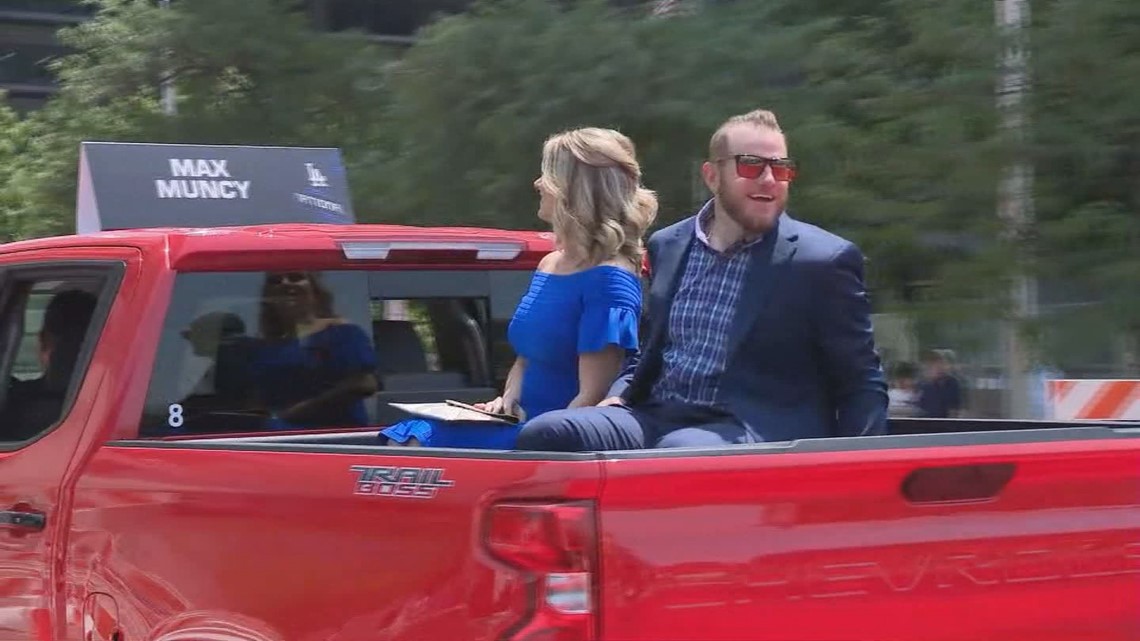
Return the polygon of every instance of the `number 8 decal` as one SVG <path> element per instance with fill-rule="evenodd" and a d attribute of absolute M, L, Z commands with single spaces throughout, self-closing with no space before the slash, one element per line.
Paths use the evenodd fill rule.
<path fill-rule="evenodd" d="M 168 425 L 172 428 L 179 428 L 184 424 L 183 411 L 183 407 L 179 404 L 173 404 L 169 406 Z"/>

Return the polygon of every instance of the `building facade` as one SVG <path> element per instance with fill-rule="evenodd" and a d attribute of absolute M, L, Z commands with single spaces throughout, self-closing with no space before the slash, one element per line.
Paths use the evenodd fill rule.
<path fill-rule="evenodd" d="M 47 65 L 53 59 L 67 52 L 56 37 L 57 29 L 76 24 L 90 17 L 92 9 L 76 0 L 0 0 L 0 91 L 6 92 L 8 103 L 20 112 L 33 109 L 44 103 L 55 90 L 55 83 Z"/>
<path fill-rule="evenodd" d="M 80 23 L 93 15 L 93 9 L 79 0 L 0 0 L 0 90 L 6 94 L 8 103 L 18 111 L 24 112 L 41 106 L 57 89 L 48 65 L 52 60 L 68 52 L 55 35 L 60 28 Z M 474 0 L 303 0 L 315 28 L 335 32 L 354 30 L 379 41 L 395 44 L 411 44 L 418 30 L 439 15 L 464 11 Z"/>

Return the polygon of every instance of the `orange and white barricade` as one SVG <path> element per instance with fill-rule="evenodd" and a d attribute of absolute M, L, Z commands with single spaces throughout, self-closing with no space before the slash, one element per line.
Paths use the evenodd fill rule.
<path fill-rule="evenodd" d="M 1140 379 L 1052 379 L 1047 382 L 1047 389 L 1052 418 L 1056 420 L 1140 420 Z"/>

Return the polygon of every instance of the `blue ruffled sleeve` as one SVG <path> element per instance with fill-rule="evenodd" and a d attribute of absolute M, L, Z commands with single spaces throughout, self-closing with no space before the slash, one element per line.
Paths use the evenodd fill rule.
<path fill-rule="evenodd" d="M 579 326 L 577 350 L 580 354 L 599 351 L 610 345 L 616 345 L 628 351 L 635 351 L 639 348 L 638 332 L 642 303 L 641 283 L 634 274 L 619 268 L 601 270 L 597 278 L 586 284 L 583 294 L 583 310 Z"/>

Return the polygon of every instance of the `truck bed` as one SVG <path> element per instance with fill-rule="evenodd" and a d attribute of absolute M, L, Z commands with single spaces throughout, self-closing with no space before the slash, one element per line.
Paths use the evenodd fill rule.
<path fill-rule="evenodd" d="M 76 522 L 86 537 L 119 530 L 116 552 L 125 566 L 144 568 L 176 586 L 182 608 L 230 608 L 261 621 L 290 621 L 283 638 L 390 639 L 457 638 L 494 639 L 538 609 L 511 603 L 528 584 L 486 555 L 482 545 L 488 507 L 499 502 L 568 502 L 589 506 L 596 518 L 592 624 L 597 640 L 758 641 L 869 639 L 880 641 L 956 641 L 1002 639 L 1126 641 L 1140 632 L 1140 427 L 1126 424 L 905 419 L 893 422 L 894 436 L 810 440 L 707 450 L 557 453 L 378 447 L 374 431 L 119 442 L 105 448 L 76 492 L 104 517 Z M 394 483 L 385 495 L 353 493 L 364 470 L 372 470 L 372 481 L 405 483 L 404 499 Z M 312 576 L 322 588 L 304 592 L 284 587 L 291 576 Z M 287 610 L 321 612 L 327 628 Z M 94 499 L 96 492 L 117 496 L 114 510 Z M 425 501 L 406 498 L 415 491 L 426 491 Z M 139 612 L 154 603 L 139 596 Z"/>
<path fill-rule="evenodd" d="M 583 453 L 572 457 L 602 459 L 635 457 L 688 456 L 831 451 L 987 444 L 1131 437 L 1140 436 L 1140 421 L 1058 421 L 1036 420 L 891 418 L 887 436 L 820 439 L 754 444 L 722 449 L 688 448 L 680 450 L 655 450 Z M 119 445 L 154 446 L 158 444 L 178 444 L 200 448 L 276 449 L 297 451 L 296 446 L 328 446 L 391 450 L 380 443 L 377 436 L 378 428 L 344 430 L 324 430 L 317 432 L 277 434 L 269 433 L 174 437 L 160 440 L 120 441 Z M 476 457 L 502 457 L 504 451 L 457 449 L 453 450 L 409 448 L 399 451 L 411 455 Z M 510 457 L 551 459 L 563 457 L 560 453 L 512 451 Z"/>

